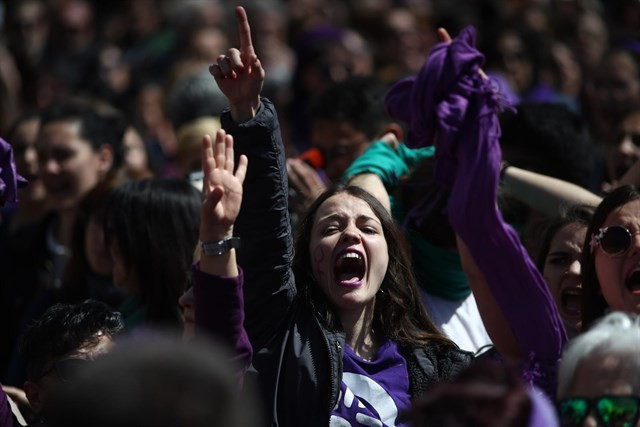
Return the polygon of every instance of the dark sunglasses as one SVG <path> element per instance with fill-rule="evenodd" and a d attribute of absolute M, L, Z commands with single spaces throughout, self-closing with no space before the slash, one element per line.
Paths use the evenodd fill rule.
<path fill-rule="evenodd" d="M 638 420 L 640 412 L 640 397 L 636 396 L 614 396 L 604 395 L 593 399 L 589 399 L 578 397 L 567 398 L 559 401 L 557 406 L 561 426 L 565 427 L 582 426 L 584 421 L 591 411 L 595 409 L 595 414 L 598 421 L 598 426 L 605 427 L 634 427 Z"/>
<path fill-rule="evenodd" d="M 54 372 L 61 381 L 69 381 L 75 377 L 78 371 L 84 368 L 91 361 L 86 359 L 73 358 L 63 359 L 53 363 L 50 368 L 43 372 L 33 380 L 37 381 L 46 376 Z"/>
<path fill-rule="evenodd" d="M 623 226 L 616 225 L 600 229 L 598 231 L 595 235 L 592 235 L 590 245 L 592 254 L 595 249 L 598 245 L 607 254 L 611 256 L 619 255 L 624 253 L 631 247 L 633 236 L 640 233 L 633 233 Z"/>

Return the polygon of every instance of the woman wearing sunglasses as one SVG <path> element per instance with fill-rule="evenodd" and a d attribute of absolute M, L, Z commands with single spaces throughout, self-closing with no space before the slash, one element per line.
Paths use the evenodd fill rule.
<path fill-rule="evenodd" d="M 592 221 L 587 231 L 587 237 L 583 248 L 582 263 L 583 287 L 582 314 L 583 327 L 587 328 L 597 319 L 605 315 L 609 309 L 640 314 L 640 240 L 637 236 L 640 232 L 640 188 L 632 185 L 628 185 L 618 188 L 605 197 L 596 210 Z"/>
<path fill-rule="evenodd" d="M 615 427 L 635 427 L 640 425 L 640 317 L 614 311 L 598 322 L 589 330 L 571 341 L 565 349 L 559 371 L 558 392 L 559 401 L 557 406 L 561 427 L 588 426 Z"/>

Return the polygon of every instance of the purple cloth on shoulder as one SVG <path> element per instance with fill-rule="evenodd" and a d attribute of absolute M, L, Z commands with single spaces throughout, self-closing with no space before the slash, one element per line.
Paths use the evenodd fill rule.
<path fill-rule="evenodd" d="M 435 145 L 437 161 L 434 176 L 437 183 L 451 192 L 446 209 L 451 225 L 467 246 L 508 322 L 526 360 L 523 376 L 527 382 L 535 384 L 553 397 L 555 389 L 555 368 L 567 338 L 562 321 L 544 280 L 522 245 L 516 232 L 504 222 L 496 204 L 501 154 L 499 143 L 500 129 L 497 114 L 507 105 L 493 82 L 482 77 L 478 71 L 483 58 L 475 48 L 475 30 L 469 26 L 450 44 L 441 43 L 435 47 L 418 76 L 411 81 L 406 79 L 391 88 L 386 100 L 388 109 L 396 118 L 409 119 L 413 146 Z"/>
<path fill-rule="evenodd" d="M 12 148 L 4 139 L 0 138 L 0 206 L 7 202 L 14 203 L 18 201 L 17 189 L 27 185 L 27 181 L 17 173 L 13 157 Z"/>

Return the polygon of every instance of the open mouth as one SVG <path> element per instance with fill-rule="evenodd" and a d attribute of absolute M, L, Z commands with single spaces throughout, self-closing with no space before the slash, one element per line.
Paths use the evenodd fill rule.
<path fill-rule="evenodd" d="M 572 287 L 563 290 L 561 294 L 562 311 L 569 316 L 579 316 L 581 312 L 581 300 L 582 292 L 581 288 L 576 287 Z"/>
<path fill-rule="evenodd" d="M 625 285 L 630 292 L 635 295 L 639 295 L 640 297 L 640 269 L 632 272 L 628 277 L 625 282 Z"/>
<path fill-rule="evenodd" d="M 364 258 L 361 253 L 351 250 L 347 250 L 342 252 L 337 256 L 334 268 L 334 275 L 337 283 L 341 286 L 359 286 L 362 282 L 366 271 Z"/>

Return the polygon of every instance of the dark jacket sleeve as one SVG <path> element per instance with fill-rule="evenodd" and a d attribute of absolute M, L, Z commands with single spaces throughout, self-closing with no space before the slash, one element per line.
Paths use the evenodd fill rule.
<path fill-rule="evenodd" d="M 288 313 L 295 294 L 295 289 L 291 267 L 293 248 L 288 209 L 288 185 L 284 152 L 277 115 L 273 104 L 263 97 L 259 111 L 253 119 L 239 124 L 234 123 L 228 110 L 223 113 L 221 119 L 223 128 L 234 137 L 236 157 L 244 153 L 249 159 L 247 174 L 243 185 L 244 193 L 241 210 L 234 227 L 234 233 L 241 238 L 241 246 L 237 251 L 238 263 L 244 270 L 245 324 L 251 342 L 256 348 L 262 345 L 276 332 Z"/>

